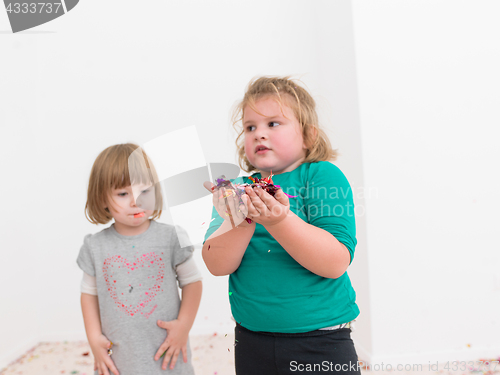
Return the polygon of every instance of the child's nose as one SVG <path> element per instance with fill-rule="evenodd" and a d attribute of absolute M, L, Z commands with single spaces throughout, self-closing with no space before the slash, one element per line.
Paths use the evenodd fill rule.
<path fill-rule="evenodd" d="M 133 192 L 130 197 L 131 198 L 131 202 L 130 202 L 133 207 L 137 206 L 137 203 L 140 199 L 140 192 L 138 191 L 133 191 Z"/>
<path fill-rule="evenodd" d="M 254 133 L 255 137 L 256 140 L 260 139 L 264 139 L 267 138 L 267 129 L 262 127 L 261 128 L 257 128 Z"/>

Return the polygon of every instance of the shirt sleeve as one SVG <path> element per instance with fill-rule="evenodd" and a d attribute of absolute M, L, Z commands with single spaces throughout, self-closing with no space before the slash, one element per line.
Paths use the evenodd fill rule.
<path fill-rule="evenodd" d="M 306 213 L 307 219 L 310 224 L 323 229 L 330 233 L 340 242 L 345 245 L 349 252 L 351 257 L 350 264 L 354 256 L 355 247 L 357 243 L 353 197 L 352 191 L 348 180 L 339 168 L 330 162 L 319 162 L 317 163 L 311 163 L 308 179 L 305 199 Z"/>
<path fill-rule="evenodd" d="M 177 275 L 177 278 L 179 283 L 179 287 L 182 288 L 187 285 L 194 282 L 202 280 L 202 276 L 200 272 L 197 267 L 193 257 L 191 256 L 188 260 L 176 266 L 175 270 Z"/>
<path fill-rule="evenodd" d="M 81 293 L 84 293 L 97 296 L 97 291 L 96 278 L 93 276 L 88 275 L 87 273 L 83 272 L 83 275 L 81 283 Z"/>
<path fill-rule="evenodd" d="M 81 248 L 77 259 L 77 263 L 80 268 L 86 273 L 91 276 L 96 276 L 94 259 L 93 257 L 91 245 L 91 238 L 92 234 L 89 234 L 84 237 L 84 242 Z"/>
<path fill-rule="evenodd" d="M 221 226 L 224 220 L 223 219 L 218 213 L 214 206 L 213 206 L 211 221 L 204 238 L 203 245 L 209 237 Z"/>
<path fill-rule="evenodd" d="M 172 251 L 172 258 L 171 256 L 172 264 L 171 263 L 173 269 L 178 265 L 186 261 L 190 257 L 191 257 L 194 250 L 194 247 L 191 242 L 187 233 L 183 228 L 179 226 L 175 226 L 175 230 L 171 231 L 173 232 L 171 237 L 172 239 L 171 245 Z M 185 243 L 189 243 L 189 245 L 182 248 L 180 242 Z"/>

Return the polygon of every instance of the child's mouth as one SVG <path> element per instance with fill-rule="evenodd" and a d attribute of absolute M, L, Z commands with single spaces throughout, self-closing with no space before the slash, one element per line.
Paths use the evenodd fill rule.
<path fill-rule="evenodd" d="M 134 218 L 138 218 L 146 216 L 145 215 L 145 213 L 143 212 L 135 214 L 134 213 Z"/>

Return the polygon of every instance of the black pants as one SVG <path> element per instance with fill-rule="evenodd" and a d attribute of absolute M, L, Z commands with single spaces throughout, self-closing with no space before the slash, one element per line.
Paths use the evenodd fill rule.
<path fill-rule="evenodd" d="M 283 333 L 257 332 L 251 331 L 237 324 L 235 328 L 235 366 L 237 375 L 273 375 L 296 374 L 316 374 L 361 375 L 356 352 L 350 336 L 351 328 L 345 328 L 331 331 L 327 330 L 319 330 L 302 333 Z"/>

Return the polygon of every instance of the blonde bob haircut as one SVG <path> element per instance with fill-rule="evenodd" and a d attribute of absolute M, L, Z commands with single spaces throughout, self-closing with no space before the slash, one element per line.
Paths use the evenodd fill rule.
<path fill-rule="evenodd" d="M 235 142 L 237 147 L 238 161 L 239 166 L 246 172 L 250 172 L 258 170 L 252 165 L 251 165 L 245 154 L 244 147 L 244 129 L 242 122 L 244 115 L 244 111 L 247 106 L 259 114 L 264 115 L 255 108 L 255 103 L 261 99 L 266 98 L 273 98 L 279 105 L 284 116 L 282 105 L 285 105 L 292 109 L 295 116 L 299 122 L 304 140 L 307 147 L 306 153 L 306 157 L 303 163 L 310 163 L 320 161 L 332 161 L 337 159 L 338 154 L 337 150 L 333 150 L 330 142 L 325 132 L 320 128 L 318 118 L 316 111 L 316 103 L 309 93 L 297 81 L 290 78 L 290 76 L 282 77 L 270 77 L 265 76 L 253 78 L 247 86 L 243 100 L 235 105 L 231 118 L 233 127 L 238 134 Z"/>
<path fill-rule="evenodd" d="M 152 215 L 153 220 L 160 218 L 163 205 L 163 200 L 157 174 L 152 162 L 140 146 L 130 143 L 113 145 L 107 148 L 100 153 L 96 159 L 91 170 L 87 194 L 87 201 L 85 207 L 85 216 L 92 224 L 106 224 L 113 218 L 106 206 L 114 202 L 111 195 L 112 189 L 121 189 L 129 186 L 133 184 L 153 184 L 155 192 L 155 202 L 154 211 Z"/>

